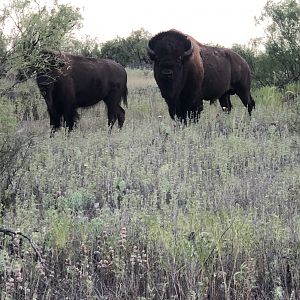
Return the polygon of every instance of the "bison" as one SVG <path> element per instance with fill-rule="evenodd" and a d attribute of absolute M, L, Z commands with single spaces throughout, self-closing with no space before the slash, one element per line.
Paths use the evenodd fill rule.
<path fill-rule="evenodd" d="M 154 76 L 163 97 L 168 105 L 169 113 L 172 119 L 176 117 L 185 123 L 187 122 L 187 118 L 191 118 L 197 120 L 203 108 L 203 100 L 208 100 L 212 101 L 219 99 L 221 107 L 229 112 L 232 107 L 230 100 L 230 95 L 237 94 L 247 108 L 250 115 L 253 108 L 255 108 L 255 103 L 250 93 L 251 78 L 250 75 L 250 69 L 246 61 L 240 56 L 232 50 L 224 48 L 207 46 L 200 43 L 190 36 L 186 35 L 179 31 L 173 29 L 171 30 L 159 33 L 149 40 L 148 47 L 148 52 L 150 59 L 154 61 Z"/>
<path fill-rule="evenodd" d="M 125 121 L 125 110 L 120 106 L 122 98 L 125 105 L 127 106 L 127 74 L 124 68 L 115 61 L 107 59 L 98 59 L 90 58 L 53 51 L 46 51 L 43 53 L 46 63 L 46 68 L 37 71 L 37 84 L 41 93 L 45 100 L 50 118 L 50 123 L 52 135 L 62 124 L 63 119 L 70 132 L 73 128 L 75 123 L 79 117 L 77 112 L 77 108 L 91 106 L 103 100 L 107 106 L 108 124 L 111 128 L 117 119 L 120 129 Z"/>

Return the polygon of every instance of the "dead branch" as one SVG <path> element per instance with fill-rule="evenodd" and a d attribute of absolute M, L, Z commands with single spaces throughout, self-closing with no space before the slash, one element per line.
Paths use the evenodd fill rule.
<path fill-rule="evenodd" d="M 19 231 L 15 231 L 8 229 L 4 228 L 0 228 L 0 233 L 2 233 L 5 235 L 7 235 L 14 238 L 14 237 L 19 236 L 23 237 L 26 241 L 27 240 L 34 251 L 38 260 L 46 271 L 53 273 L 53 271 L 49 270 L 49 269 L 45 264 L 45 262 L 43 258 L 42 257 L 41 253 L 36 245 L 32 239 L 26 235 Z"/>

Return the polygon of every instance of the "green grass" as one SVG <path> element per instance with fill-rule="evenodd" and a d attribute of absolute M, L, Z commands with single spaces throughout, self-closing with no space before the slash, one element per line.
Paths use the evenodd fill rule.
<path fill-rule="evenodd" d="M 49 140 L 49 120 L 42 100 L 33 98 L 38 114 L 34 121 L 30 112 L 26 121 L 22 109 L 17 110 L 17 134 L 14 139 L 32 140 L 31 146 L 18 151 L 20 161 L 0 175 L 10 179 L 2 194 L 3 212 L 0 226 L 27 234 L 37 246 L 42 258 L 37 258 L 30 244 L 18 235 L 14 239 L 4 234 L 0 240 L 0 288 L 3 299 L 109 299 L 294 299 L 300 298 L 299 236 L 300 232 L 300 156 L 296 106 L 283 102 L 284 93 L 268 88 L 252 91 L 258 107 L 250 118 L 238 98 L 232 97 L 234 108 L 231 114 L 224 114 L 219 106 L 206 103 L 199 123 L 185 127 L 171 120 L 151 73 L 138 70 L 128 70 L 129 107 L 126 111 L 126 121 L 123 130 L 114 129 L 109 135 L 106 125 L 107 119 L 103 104 L 81 112 L 81 120 L 76 131 L 66 137 L 63 129 Z"/>

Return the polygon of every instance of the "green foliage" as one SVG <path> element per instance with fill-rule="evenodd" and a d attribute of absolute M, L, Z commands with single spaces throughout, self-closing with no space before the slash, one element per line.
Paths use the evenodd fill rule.
<path fill-rule="evenodd" d="M 147 45 L 150 35 L 147 31 L 142 28 L 132 32 L 130 36 L 126 38 L 117 37 L 102 44 L 98 44 L 97 39 L 93 39 L 87 36 L 84 41 L 79 41 L 75 39 L 70 41 L 66 48 L 69 52 L 80 54 L 87 57 L 103 58 L 112 59 L 120 63 L 124 66 L 131 67 L 142 67 L 150 63 L 147 52 Z"/>
<path fill-rule="evenodd" d="M 70 246 L 70 238 L 73 220 L 69 217 L 68 216 L 63 214 L 58 214 L 60 215 L 53 215 L 52 222 L 52 227 L 50 230 L 50 235 L 53 240 L 53 244 L 60 250 Z"/>
<path fill-rule="evenodd" d="M 14 107 L 12 103 L 3 98 L 0 98 L 0 141 L 4 139 L 15 131 L 17 123 L 17 117 L 14 113 Z"/>
<path fill-rule="evenodd" d="M 98 58 L 101 56 L 101 52 L 100 45 L 97 40 L 96 38 L 91 38 L 90 36 L 86 36 L 84 40 L 72 39 L 64 46 L 65 51 L 75 54 L 83 55 L 83 56 L 87 57 L 91 57 Z"/>
<path fill-rule="evenodd" d="M 4 68 L 3 63 L 5 60 L 6 51 L 7 47 L 6 43 L 6 39 L 3 33 L 4 32 L 0 32 L 0 78 L 2 78 L 5 74 L 5 66 Z"/>
<path fill-rule="evenodd" d="M 124 42 L 124 46 L 127 50 L 128 53 L 131 58 L 130 65 L 132 67 L 136 67 L 145 65 L 150 63 L 147 52 L 147 47 L 148 41 L 151 37 L 151 35 L 147 31 L 142 28 L 139 30 L 133 31 L 130 36 L 126 38 Z"/>
<path fill-rule="evenodd" d="M 125 66 L 129 65 L 130 59 L 130 58 L 129 54 L 123 45 L 124 44 L 124 40 L 123 39 L 118 37 L 112 40 L 108 41 L 101 46 L 101 58 L 107 58 L 112 59 L 120 63 Z"/>
<path fill-rule="evenodd" d="M 260 86 L 275 86 L 283 88 L 290 83 L 299 82 L 300 74 L 300 10 L 299 6 L 295 0 L 286 0 L 279 2 L 268 1 L 264 8 L 260 18 L 256 21 L 266 26 L 265 31 L 266 37 L 261 40 L 253 40 L 250 46 L 240 45 L 233 45 L 232 49 L 241 55 L 248 63 L 251 69 L 255 85 Z M 259 50 L 262 42 L 264 50 Z"/>
<path fill-rule="evenodd" d="M 272 78 L 275 85 L 282 87 L 289 83 L 299 80 L 300 76 L 300 7 L 296 0 L 287 0 L 277 3 L 268 1 L 259 20 L 261 22 L 267 22 L 265 47 L 266 47 L 267 60 L 264 65 L 269 65 L 269 74 L 268 78 Z"/>
<path fill-rule="evenodd" d="M 67 5 L 61 5 L 56 2 L 41 6 L 37 1 L 14 0 L 10 0 L 5 5 L 1 12 L 2 28 L 12 28 L 6 35 L 6 44 L 10 46 L 6 50 L 5 54 L 2 58 L 7 75 L 11 74 L 15 74 L 21 69 L 23 76 L 29 77 L 37 70 L 47 67 L 47 62 L 45 62 L 45 58 L 41 55 L 41 51 L 47 49 L 60 50 L 71 36 L 72 31 L 78 27 L 80 23 L 81 17 L 79 10 Z"/>
<path fill-rule="evenodd" d="M 273 67 L 270 56 L 266 52 L 258 51 L 257 48 L 259 46 L 255 43 L 250 46 L 234 44 L 231 49 L 237 53 L 246 60 L 250 67 L 253 80 L 253 85 L 258 87 L 265 86 L 271 86 L 275 85 Z"/>
<path fill-rule="evenodd" d="M 236 44 L 232 45 L 231 49 L 237 53 L 246 60 L 249 65 L 252 72 L 253 73 L 257 72 L 256 71 L 256 50 L 252 48 L 248 47 L 244 45 L 243 45 Z"/>
<path fill-rule="evenodd" d="M 147 45 L 150 35 L 147 31 L 142 28 L 139 30 L 133 31 L 129 37 L 125 38 L 117 38 L 113 40 L 107 42 L 102 45 L 101 50 L 101 58 L 110 58 L 115 60 L 125 66 L 136 67 L 140 67 L 149 64 L 149 60 L 147 52 Z"/>

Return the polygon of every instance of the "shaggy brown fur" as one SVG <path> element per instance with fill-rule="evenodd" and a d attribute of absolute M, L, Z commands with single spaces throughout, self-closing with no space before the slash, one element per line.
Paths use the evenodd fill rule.
<path fill-rule="evenodd" d="M 159 33 L 150 40 L 148 46 L 148 53 L 150 57 L 154 62 L 154 76 L 159 87 L 162 95 L 168 106 L 171 119 L 176 117 L 185 122 L 187 118 L 198 118 L 203 108 L 203 100 L 208 100 L 212 101 L 219 99 L 221 105 L 226 111 L 230 111 L 232 107 L 230 100 L 230 95 L 237 94 L 248 109 L 250 116 L 255 103 L 250 93 L 251 80 L 249 67 L 246 61 L 236 53 L 229 49 L 202 45 L 192 37 L 173 29 L 168 31 Z"/>
<path fill-rule="evenodd" d="M 108 123 L 111 128 L 117 119 L 119 127 L 122 127 L 125 119 L 125 111 L 120 105 L 122 97 L 125 105 L 127 105 L 127 75 L 125 69 L 119 64 L 114 61 L 105 59 L 95 59 L 56 52 L 46 52 L 44 55 L 48 62 L 53 61 L 53 67 L 50 67 L 48 71 L 38 72 L 37 77 L 37 84 L 46 102 L 50 118 L 50 124 L 54 133 L 61 125 L 63 120 L 71 131 L 75 123 L 78 118 L 77 108 L 91 106 L 103 100 L 107 107 Z"/>

